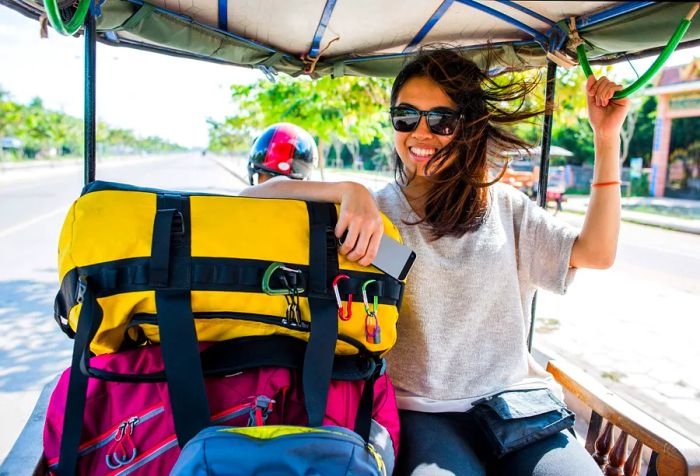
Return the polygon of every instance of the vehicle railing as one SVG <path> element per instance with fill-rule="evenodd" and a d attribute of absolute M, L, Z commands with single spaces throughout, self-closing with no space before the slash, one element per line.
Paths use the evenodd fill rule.
<path fill-rule="evenodd" d="M 634 476 L 640 474 L 643 455 L 648 466 L 647 475 L 671 476 L 700 476 L 700 446 L 621 398 L 581 370 L 570 363 L 558 358 L 552 358 L 547 363 L 547 369 L 562 386 L 567 394 L 567 402 L 576 413 L 577 418 L 586 418 L 581 408 L 575 408 L 579 404 L 590 411 L 589 423 L 586 437 L 585 447 L 607 476 Z M 579 402 L 571 402 L 571 396 Z"/>

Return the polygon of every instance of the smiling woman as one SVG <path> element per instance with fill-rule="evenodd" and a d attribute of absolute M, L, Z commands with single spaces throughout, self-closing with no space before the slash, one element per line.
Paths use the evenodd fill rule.
<path fill-rule="evenodd" d="M 418 254 L 406 288 L 406 304 L 398 325 L 398 344 L 387 357 L 389 372 L 395 382 L 402 426 L 401 450 L 397 464 L 397 474 L 427 474 L 440 468 L 459 474 L 483 474 L 487 467 L 502 474 L 577 475 L 599 474 L 599 469 L 570 434 L 560 431 L 572 424 L 568 417 L 544 424 L 551 432 L 519 429 L 516 420 L 495 428 L 479 419 L 487 400 L 501 398 L 512 413 L 538 407 L 542 412 L 568 412 L 559 401 L 561 390 L 528 355 L 526 339 L 533 293 L 540 287 L 564 294 L 573 276 L 572 267 L 591 267 L 588 254 L 576 249 L 583 238 L 598 237 L 600 244 L 592 255 L 605 256 L 617 240 L 619 195 L 610 194 L 600 197 L 592 213 L 603 216 L 579 232 L 555 220 L 521 193 L 510 187 L 487 180 L 491 161 L 504 151 L 528 146 L 504 127 L 535 116 L 540 112 L 522 109 L 524 98 L 537 85 L 524 82 L 496 83 L 473 62 L 453 50 L 426 49 L 405 65 L 393 82 L 391 98 L 396 180 L 372 197 L 366 189 L 348 183 L 264 184 L 243 194 L 341 202 L 336 235 L 348 232 L 340 252 L 361 263 L 373 261 L 382 228 L 376 219 L 377 205 L 398 227 L 405 243 Z M 627 100 L 609 101 L 617 86 L 603 78 L 588 83 L 589 105 L 599 151 L 596 169 L 598 180 L 613 180 L 618 162 L 614 147 L 627 107 Z M 489 431 L 530 442 L 496 450 L 480 447 Z"/>

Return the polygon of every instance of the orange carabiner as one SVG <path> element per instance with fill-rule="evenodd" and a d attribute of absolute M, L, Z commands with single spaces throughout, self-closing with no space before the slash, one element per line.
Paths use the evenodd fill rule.
<path fill-rule="evenodd" d="M 334 278 L 333 283 L 333 289 L 335 294 L 336 300 L 338 307 L 338 318 L 344 321 L 346 321 L 350 319 L 352 315 L 352 295 L 351 292 L 348 296 L 347 305 L 344 310 L 339 290 L 338 283 L 341 279 L 351 279 L 346 274 L 340 274 Z"/>

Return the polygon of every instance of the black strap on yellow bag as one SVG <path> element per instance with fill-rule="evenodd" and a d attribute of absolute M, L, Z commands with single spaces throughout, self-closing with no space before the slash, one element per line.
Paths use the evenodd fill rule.
<path fill-rule="evenodd" d="M 307 412 L 310 426 L 321 426 L 325 412 L 329 384 L 331 379 L 332 365 L 338 331 L 337 307 L 333 293 L 330 287 L 330 282 L 338 273 L 337 246 L 335 242 L 334 225 L 337 220 L 335 207 L 328 204 L 307 203 L 310 229 L 309 250 L 309 265 L 310 271 L 309 288 L 309 302 L 312 320 L 312 326 L 304 361 L 303 385 Z"/>
<path fill-rule="evenodd" d="M 154 221 L 149 285 L 154 286 L 162 355 L 168 384 L 168 391 L 174 417 L 175 430 L 181 447 L 201 430 L 209 425 L 210 419 L 209 406 L 207 401 L 193 316 L 189 284 L 176 270 L 189 268 L 190 250 L 189 235 L 183 231 L 190 227 L 186 220 L 189 215 L 187 210 L 188 200 L 178 195 L 163 194 L 158 197 L 156 217 Z M 174 265 L 171 269 L 171 265 L 183 264 L 182 269 Z"/>

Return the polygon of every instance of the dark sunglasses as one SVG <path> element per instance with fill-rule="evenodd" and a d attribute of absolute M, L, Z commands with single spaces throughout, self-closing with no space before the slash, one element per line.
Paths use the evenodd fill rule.
<path fill-rule="evenodd" d="M 407 106 L 397 106 L 390 109 L 393 128 L 398 132 L 411 132 L 416 129 L 422 116 L 425 116 L 429 128 L 431 132 L 437 135 L 451 135 L 455 130 L 462 116 L 458 111 L 446 109 L 434 109 L 427 111 L 420 110 Z"/>

